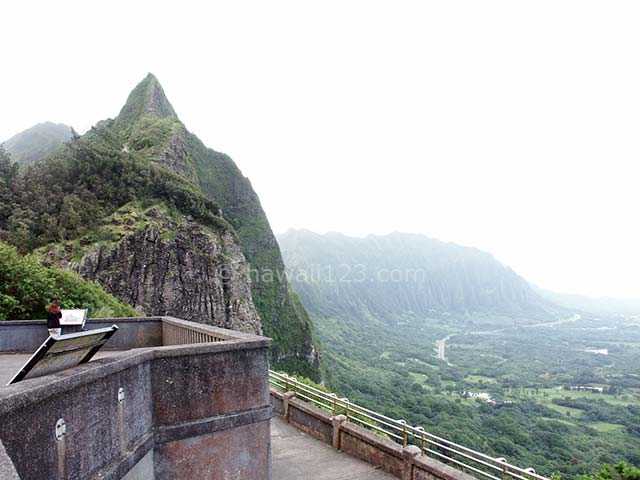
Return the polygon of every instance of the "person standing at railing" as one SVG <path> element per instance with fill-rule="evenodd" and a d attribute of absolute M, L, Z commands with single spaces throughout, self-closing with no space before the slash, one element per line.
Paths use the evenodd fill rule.
<path fill-rule="evenodd" d="M 53 299 L 47 309 L 47 326 L 50 336 L 57 336 L 61 334 L 61 327 L 60 320 L 62 315 L 59 302 L 57 299 Z"/>

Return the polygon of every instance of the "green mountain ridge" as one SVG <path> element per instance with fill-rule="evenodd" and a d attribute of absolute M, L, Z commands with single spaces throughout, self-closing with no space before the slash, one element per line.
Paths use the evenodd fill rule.
<path fill-rule="evenodd" d="M 501 264 L 489 254 L 476 249 L 443 242 L 421 235 L 396 233 L 384 236 L 350 237 L 335 233 L 321 235 L 302 230 L 290 230 L 278 238 L 293 285 L 306 307 L 320 314 L 347 312 L 369 316 L 384 316 L 410 313 L 425 317 L 435 313 L 452 312 L 465 314 L 476 312 L 487 313 L 543 315 L 551 305 L 535 292 L 527 282 L 508 267 Z"/>
<path fill-rule="evenodd" d="M 57 151 L 62 145 L 73 137 L 73 129 L 67 125 L 63 124 L 57 124 L 50 122 L 45 122 L 36 125 L 15 135 L 3 143 L 4 148 L 11 156 L 14 161 L 22 165 L 26 165 L 45 158 Z"/>
<path fill-rule="evenodd" d="M 598 472 L 604 463 L 625 462 L 640 466 L 640 383 L 637 373 L 640 345 L 637 320 L 592 316 L 559 306 L 540 295 L 523 278 L 485 252 L 418 235 L 397 233 L 356 239 L 335 233 L 321 235 L 307 231 L 290 231 L 278 237 L 291 283 L 313 320 L 320 343 L 325 384 L 338 395 L 383 414 L 424 428 L 430 433 L 525 468 L 531 466 L 541 475 L 560 474 L 562 478 L 580 478 L 581 474 Z M 597 386 L 600 393 L 587 390 Z"/>
<path fill-rule="evenodd" d="M 186 318 L 265 334 L 273 338 L 272 359 L 274 366 L 318 379 L 318 359 L 311 322 L 283 275 L 275 275 L 262 282 L 263 272 L 285 273 L 279 248 L 257 196 L 246 179 L 228 156 L 208 148 L 180 122 L 156 77 L 150 73 L 130 94 L 118 117 L 102 121 L 80 138 L 70 143 L 60 155 L 24 169 L 12 183 L 17 205 L 8 217 L 0 218 L 0 236 L 27 252 L 37 248 L 44 261 L 74 270 L 86 278 L 96 280 L 109 291 L 147 314 L 176 314 Z M 44 203 L 29 185 L 36 178 L 52 187 L 53 202 Z"/>

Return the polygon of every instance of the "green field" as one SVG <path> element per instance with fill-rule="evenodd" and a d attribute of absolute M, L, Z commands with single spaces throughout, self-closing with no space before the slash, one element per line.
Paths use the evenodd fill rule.
<path fill-rule="evenodd" d="M 593 422 L 588 425 L 600 432 L 606 433 L 619 432 L 624 431 L 624 425 L 615 424 L 603 422 Z"/>
<path fill-rule="evenodd" d="M 599 471 L 603 462 L 612 464 L 621 461 L 640 466 L 640 329 L 620 323 L 613 323 L 614 328 L 598 329 L 606 320 L 588 318 L 547 328 L 511 328 L 489 334 L 464 334 L 460 329 L 460 321 L 472 324 L 477 330 L 488 330 L 496 325 L 498 319 L 482 318 L 473 322 L 448 317 L 439 321 L 433 330 L 418 319 L 412 322 L 373 329 L 358 326 L 358 320 L 353 318 L 337 321 L 316 320 L 320 339 L 325 348 L 324 359 L 332 375 L 331 388 L 354 401 L 391 417 L 405 419 L 411 424 L 488 454 L 507 457 L 514 464 L 533 465 L 546 476 L 558 471 L 563 478 L 573 478 L 582 473 Z M 438 360 L 435 342 L 449 334 L 454 334 L 446 343 L 446 361 Z M 489 393 L 496 403 L 463 397 L 462 391 Z M 605 393 L 564 390 L 573 385 L 604 387 Z M 608 355 L 586 352 L 592 348 L 609 348 Z M 447 322 L 451 322 L 451 331 L 446 331 Z M 359 337 L 359 343 L 348 340 Z"/>

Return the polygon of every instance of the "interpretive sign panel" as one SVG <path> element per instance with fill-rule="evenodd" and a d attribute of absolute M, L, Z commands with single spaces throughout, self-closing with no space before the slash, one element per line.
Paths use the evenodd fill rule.
<path fill-rule="evenodd" d="M 67 326 L 79 326 L 84 327 L 87 318 L 88 310 L 86 309 L 61 309 L 62 316 L 60 319 L 60 324 L 62 327 Z"/>
<path fill-rule="evenodd" d="M 44 342 L 11 380 L 8 384 L 12 384 L 27 378 L 32 378 L 57 372 L 89 361 L 118 329 L 117 325 L 112 325 L 111 327 L 49 337 Z"/>

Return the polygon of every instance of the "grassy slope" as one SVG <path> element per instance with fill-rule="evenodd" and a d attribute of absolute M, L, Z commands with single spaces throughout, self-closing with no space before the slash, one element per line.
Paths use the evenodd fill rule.
<path fill-rule="evenodd" d="M 97 283 L 85 281 L 73 273 L 55 268 L 44 267 L 32 256 L 21 257 L 13 247 L 0 242 L 0 319 L 44 319 L 46 306 L 52 298 L 59 298 L 62 308 L 88 308 L 90 317 L 123 317 L 140 315 L 131 307 L 121 302 L 103 290 Z"/>

